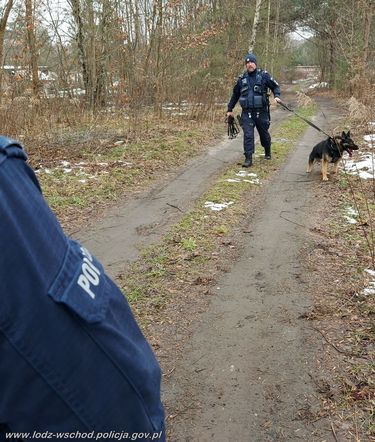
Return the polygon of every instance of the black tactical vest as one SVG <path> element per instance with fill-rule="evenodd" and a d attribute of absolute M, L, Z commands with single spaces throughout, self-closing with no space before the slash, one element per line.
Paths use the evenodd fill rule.
<path fill-rule="evenodd" d="M 267 92 L 262 82 L 263 75 L 263 71 L 261 69 L 257 69 L 255 79 L 255 83 L 252 82 L 247 72 L 246 72 L 240 77 L 241 85 L 240 95 L 239 102 L 243 110 L 258 110 L 267 108 Z"/>

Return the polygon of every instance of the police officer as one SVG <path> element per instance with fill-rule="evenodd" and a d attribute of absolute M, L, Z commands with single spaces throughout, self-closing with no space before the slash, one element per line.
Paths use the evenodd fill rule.
<path fill-rule="evenodd" d="M 102 266 L 88 250 L 66 236 L 42 196 L 36 176 L 26 162 L 26 155 L 20 144 L 6 137 L 0 137 L 0 394 L 0 440 L 11 440 L 10 432 L 25 434 L 13 435 L 13 439 L 32 440 L 48 439 L 60 440 L 62 431 L 67 434 L 65 438 L 77 440 L 92 438 L 111 440 L 133 440 L 165 441 L 164 414 L 160 398 L 160 369 L 151 349 L 141 332 L 122 293 L 105 273 Z"/>
<path fill-rule="evenodd" d="M 257 68 L 257 61 L 255 55 L 250 53 L 245 58 L 246 71 L 240 76 L 233 90 L 232 96 L 228 104 L 227 112 L 227 116 L 233 116 L 233 109 L 238 101 L 242 107 L 241 124 L 244 134 L 244 148 L 245 160 L 242 167 L 250 167 L 252 164 L 252 156 L 254 152 L 254 125 L 257 129 L 260 137 L 260 141 L 265 151 L 265 159 L 271 160 L 271 138 L 269 132 L 270 121 L 268 95 L 268 88 L 272 91 L 276 102 L 280 102 L 280 89 L 278 84 L 271 76 L 268 72 Z"/>

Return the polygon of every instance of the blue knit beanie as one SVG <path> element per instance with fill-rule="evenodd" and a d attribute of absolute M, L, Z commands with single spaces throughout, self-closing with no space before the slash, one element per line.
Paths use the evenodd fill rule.
<path fill-rule="evenodd" d="M 248 54 L 247 54 L 244 60 L 245 63 L 249 62 L 253 62 L 253 63 L 257 64 L 256 58 L 254 54 L 250 53 Z"/>

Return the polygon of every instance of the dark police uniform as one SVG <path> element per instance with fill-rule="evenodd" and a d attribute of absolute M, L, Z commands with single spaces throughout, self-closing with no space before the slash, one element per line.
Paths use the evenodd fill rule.
<path fill-rule="evenodd" d="M 267 93 L 270 88 L 275 97 L 280 97 L 280 89 L 278 84 L 267 71 L 257 69 L 250 74 L 246 71 L 240 76 L 233 90 L 232 96 L 228 104 L 228 112 L 232 112 L 238 100 L 242 108 L 241 121 L 242 128 L 244 132 L 244 152 L 246 157 L 254 153 L 254 126 L 257 128 L 260 138 L 261 145 L 264 147 L 266 156 L 271 154 L 271 138 L 269 132 L 270 122 Z"/>
<path fill-rule="evenodd" d="M 122 293 L 104 272 L 103 267 L 89 251 L 66 236 L 45 201 L 34 173 L 26 163 L 26 155 L 18 143 L 5 137 L 0 137 L 0 399 L 0 440 L 5 440 L 5 431 L 50 433 L 52 440 L 58 440 L 56 432 L 105 432 L 150 433 L 136 440 L 165 440 L 163 408 L 160 399 L 160 369 L 151 349 L 141 332 Z M 106 440 L 119 440 L 114 435 Z"/>

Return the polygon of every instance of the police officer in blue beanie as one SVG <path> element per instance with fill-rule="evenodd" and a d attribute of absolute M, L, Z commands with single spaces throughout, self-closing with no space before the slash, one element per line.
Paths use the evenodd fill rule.
<path fill-rule="evenodd" d="M 238 101 L 242 107 L 241 124 L 244 134 L 244 148 L 245 160 L 242 167 L 250 167 L 252 164 L 252 156 L 254 152 L 254 127 L 256 127 L 260 136 L 260 140 L 265 152 L 265 159 L 271 160 L 271 138 L 269 132 L 270 121 L 268 97 L 268 88 L 272 91 L 276 102 L 280 102 L 280 89 L 278 84 L 267 71 L 263 70 L 257 68 L 257 61 L 254 54 L 248 53 L 245 58 L 246 71 L 240 76 L 234 87 L 232 96 L 228 104 L 227 112 L 227 116 L 233 116 L 233 109 Z"/>
<path fill-rule="evenodd" d="M 165 441 L 164 413 L 160 398 L 160 368 L 149 345 L 142 334 L 122 293 L 105 273 L 103 267 L 87 249 L 66 236 L 43 198 L 36 176 L 26 162 L 26 155 L 20 143 L 5 137 L 0 137 L 0 370 L 0 440 L 87 439 Z"/>

